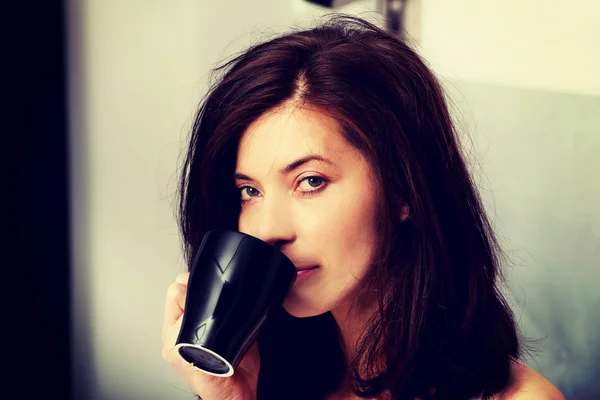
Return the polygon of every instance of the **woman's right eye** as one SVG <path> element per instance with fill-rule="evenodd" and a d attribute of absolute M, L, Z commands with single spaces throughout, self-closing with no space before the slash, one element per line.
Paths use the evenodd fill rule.
<path fill-rule="evenodd" d="M 248 186 L 243 186 L 239 188 L 239 189 L 241 193 L 241 199 L 242 203 L 246 202 L 250 200 L 250 198 L 255 197 L 257 196 L 259 192 L 255 188 Z M 245 198 L 244 194 L 245 195 L 247 196 Z"/>

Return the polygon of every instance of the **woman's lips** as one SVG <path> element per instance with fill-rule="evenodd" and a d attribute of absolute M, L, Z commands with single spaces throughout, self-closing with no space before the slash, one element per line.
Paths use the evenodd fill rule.
<path fill-rule="evenodd" d="M 298 270 L 297 273 L 296 283 L 306 279 L 308 277 L 309 277 L 315 273 L 316 269 L 318 269 L 318 265 L 314 267 L 306 269 Z"/>

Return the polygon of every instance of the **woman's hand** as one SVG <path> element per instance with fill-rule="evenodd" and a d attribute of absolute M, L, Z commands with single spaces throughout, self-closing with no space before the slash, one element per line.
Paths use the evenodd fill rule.
<path fill-rule="evenodd" d="M 203 400 L 255 400 L 260 366 L 260 358 L 258 348 L 258 341 L 252 345 L 231 377 L 218 377 L 207 374 L 186 361 L 181 356 L 174 348 L 182 324 L 189 272 L 185 272 L 178 275 L 174 283 L 170 285 L 167 291 L 162 336 L 163 347 L 162 352 L 163 359 L 167 361 L 189 384 L 194 392 L 198 394 Z"/>

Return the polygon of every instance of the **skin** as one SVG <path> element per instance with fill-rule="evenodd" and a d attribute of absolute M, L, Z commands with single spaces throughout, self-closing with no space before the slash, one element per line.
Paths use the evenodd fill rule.
<path fill-rule="evenodd" d="M 537 399 L 546 400 L 565 400 L 565 396 L 550 382 L 540 374 L 533 369 L 522 363 L 514 363 L 511 372 L 511 378 L 507 387 L 503 392 L 495 397 L 499 400 L 533 400 Z"/>
<path fill-rule="evenodd" d="M 337 121 L 313 110 L 300 109 L 288 104 L 263 116 L 248 127 L 240 142 L 236 168 L 236 174 L 245 176 L 235 180 L 240 192 L 242 207 L 239 220 L 239 230 L 273 244 L 280 244 L 280 250 L 297 266 L 319 266 L 311 275 L 293 287 L 283 305 L 288 313 L 301 318 L 318 315 L 331 311 L 339 325 L 346 343 L 351 346 L 361 328 L 360 323 L 365 320 L 363 313 L 348 313 L 351 296 L 368 270 L 369 262 L 373 256 L 375 232 L 376 196 L 375 176 L 369 164 L 362 154 L 342 138 Z M 297 160 L 310 155 L 317 155 L 329 161 L 311 160 L 282 175 L 280 170 Z"/>
<path fill-rule="evenodd" d="M 282 305 L 290 315 L 302 318 L 331 312 L 340 328 L 348 357 L 352 356 L 359 335 L 372 309 L 368 302 L 359 310 L 349 312 L 350 303 L 360 281 L 368 270 L 375 246 L 375 223 L 377 199 L 376 180 L 373 170 L 364 156 L 341 136 L 338 122 L 317 110 L 296 108 L 293 103 L 288 103 L 262 116 L 249 126 L 241 139 L 236 163 L 236 185 L 239 189 L 242 207 L 239 219 L 239 230 L 277 246 L 297 266 L 320 266 L 308 277 L 294 286 Z M 564 399 L 563 395 L 548 381 L 532 369 L 523 364 L 515 364 L 511 372 L 511 381 L 504 392 L 495 397 L 499 400 Z M 330 396 L 329 400 L 357 400 L 347 388 Z M 284 171 L 285 167 L 304 157 L 316 155 L 329 161 L 311 160 Z M 407 213 L 405 209 L 399 218 L 406 219 Z"/>

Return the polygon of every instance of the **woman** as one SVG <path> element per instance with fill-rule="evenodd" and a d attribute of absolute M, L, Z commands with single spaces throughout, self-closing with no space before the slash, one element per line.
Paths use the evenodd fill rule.
<path fill-rule="evenodd" d="M 180 275 L 168 291 L 163 339 L 163 355 L 203 399 L 474 399 L 563 399 L 558 389 L 520 361 L 524 347 L 512 313 L 499 289 L 501 252 L 465 164 L 440 85 L 420 57 L 396 37 L 363 20 L 338 15 L 315 29 L 296 31 L 255 46 L 216 70 L 227 70 L 202 103 L 194 125 L 181 179 L 180 222 L 189 267 L 205 232 L 214 229 L 239 230 L 270 243 L 288 256 L 301 271 L 281 310 L 273 316 L 232 377 L 214 378 L 189 365 L 173 350 L 185 302 L 187 274 Z"/>

